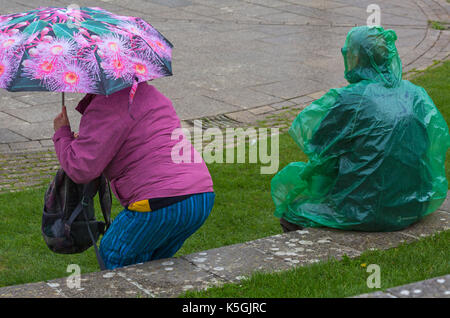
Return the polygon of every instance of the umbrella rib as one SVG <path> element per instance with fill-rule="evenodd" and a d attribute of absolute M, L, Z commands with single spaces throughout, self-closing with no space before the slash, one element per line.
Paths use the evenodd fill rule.
<path fill-rule="evenodd" d="M 97 53 L 98 52 L 94 52 L 95 57 L 98 65 L 98 70 L 100 78 L 101 77 L 100 81 L 102 89 L 102 91 L 103 95 L 107 95 L 106 86 L 105 88 L 105 83 L 106 79 L 103 72 L 101 68 L 100 58 Z"/>
<path fill-rule="evenodd" d="M 148 43 L 145 39 L 140 36 L 136 35 L 138 37 L 145 43 L 154 54 L 157 58 L 159 63 L 164 66 L 166 70 L 170 72 L 171 76 L 172 74 L 171 68 L 169 71 L 169 67 L 166 64 L 166 63 L 162 61 L 162 59 L 154 50 Z"/>
<path fill-rule="evenodd" d="M 15 74 L 13 79 L 6 89 L 9 91 L 12 91 L 9 89 L 12 89 L 15 83 L 20 76 L 19 72 L 21 71 L 22 67 L 22 63 L 23 63 L 26 52 L 25 48 L 24 50 L 23 48 L 23 53 L 21 59 L 19 63 Z"/>

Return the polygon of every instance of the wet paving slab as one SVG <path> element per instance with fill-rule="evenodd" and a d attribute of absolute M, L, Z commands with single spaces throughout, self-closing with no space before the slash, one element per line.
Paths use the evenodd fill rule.
<path fill-rule="evenodd" d="M 238 282 L 254 272 L 272 272 L 290 268 L 280 258 L 260 250 L 254 246 L 247 244 L 237 244 L 196 253 L 182 257 L 196 266 L 206 271 L 210 272 L 223 279 L 229 282 Z"/>
<path fill-rule="evenodd" d="M 64 297 L 58 291 L 51 287 L 45 282 L 39 282 L 37 283 L 33 283 L 20 285 L 10 286 L 0 288 L 0 298 L 59 298 Z"/>
<path fill-rule="evenodd" d="M 443 276 L 427 280 L 415 283 L 388 289 L 386 292 L 398 298 L 450 298 L 450 275 Z"/>
<path fill-rule="evenodd" d="M 345 231 L 334 229 L 327 229 L 318 229 L 322 236 L 327 238 L 331 241 L 341 245 L 346 246 L 361 252 L 368 250 L 387 249 L 395 247 L 403 243 L 409 243 L 415 240 L 415 238 L 396 232 L 367 232 Z"/>
<path fill-rule="evenodd" d="M 222 285 L 225 281 L 212 272 L 203 269 L 182 258 L 172 258 L 168 259 L 163 259 L 150 262 L 122 268 L 112 272 L 121 277 L 129 283 L 139 288 L 146 296 L 153 297 L 175 297 L 187 291 L 194 290 L 203 290 L 209 287 Z"/>
<path fill-rule="evenodd" d="M 446 212 L 441 211 L 437 211 L 423 218 L 423 219 L 407 228 L 401 231 L 403 234 L 410 235 L 417 238 L 425 237 L 439 232 L 449 230 L 450 228 L 450 214 Z"/>
<path fill-rule="evenodd" d="M 361 251 L 378 249 L 382 250 L 392 248 L 404 243 L 410 243 L 420 238 L 450 229 L 450 214 L 442 211 L 436 211 L 417 222 L 400 231 L 394 232 L 370 232 L 348 231 L 326 228 L 313 229 L 315 231 L 323 234 L 315 234 L 318 235 L 322 235 L 329 238 L 333 242 Z"/>
<path fill-rule="evenodd" d="M 364 294 L 353 297 L 354 298 L 450 298 L 450 274 L 442 276 L 401 286 L 390 288 L 385 291 L 376 291 L 378 292 Z"/>
<path fill-rule="evenodd" d="M 154 296 L 145 288 L 139 285 L 134 285 L 126 281 L 127 280 L 114 271 L 102 271 L 81 275 L 79 284 L 78 286 L 69 274 L 68 277 L 51 280 L 45 283 L 60 297 L 65 298 L 127 298 L 150 297 Z"/>
<path fill-rule="evenodd" d="M 293 267 L 311 264 L 332 259 L 341 259 L 345 254 L 349 257 L 356 257 L 360 255 L 360 252 L 350 247 L 344 246 L 333 242 L 331 237 L 326 233 L 313 229 L 306 229 L 304 230 L 295 231 L 285 234 L 281 234 L 245 243 L 245 245 L 250 246 L 272 256 L 283 260 L 283 264 Z"/>

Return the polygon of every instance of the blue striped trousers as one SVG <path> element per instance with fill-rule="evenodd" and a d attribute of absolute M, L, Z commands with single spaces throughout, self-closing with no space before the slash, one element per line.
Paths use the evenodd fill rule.
<path fill-rule="evenodd" d="M 213 192 L 195 194 L 184 200 L 164 208 L 149 212 L 136 212 L 125 209 L 116 217 L 102 239 L 100 245 L 100 254 L 107 268 L 112 269 L 138 263 L 159 259 L 172 257 L 181 247 L 185 241 L 189 237 L 200 228 L 210 214 L 214 203 L 215 194 Z"/>

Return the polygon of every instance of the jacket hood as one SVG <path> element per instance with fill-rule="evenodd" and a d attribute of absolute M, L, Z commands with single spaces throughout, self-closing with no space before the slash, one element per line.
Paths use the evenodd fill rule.
<path fill-rule="evenodd" d="M 363 80 L 369 80 L 383 83 L 387 87 L 397 86 L 402 81 L 402 65 L 395 44 L 397 38 L 396 33 L 392 30 L 385 30 L 381 27 L 358 26 L 351 29 L 347 36 L 345 44 L 341 51 L 343 55 L 345 66 L 345 78 L 350 83 L 356 83 Z"/>
<path fill-rule="evenodd" d="M 86 109 L 94 98 L 97 95 L 88 93 L 83 98 L 78 104 L 76 108 L 76 109 L 79 113 L 83 115 Z"/>
<path fill-rule="evenodd" d="M 143 89 L 143 87 L 148 85 L 148 83 L 146 82 L 141 82 L 134 88 L 134 92 L 132 87 L 130 93 L 130 87 L 125 88 L 112 94 L 108 96 L 109 101 L 112 102 L 118 102 L 118 99 L 123 97 L 121 96 L 127 93 L 129 97 L 132 93 L 132 98 L 128 100 L 128 110 L 131 117 L 133 117 L 131 113 L 130 112 L 131 104 L 133 103 L 134 97 L 138 87 L 142 87 L 140 88 Z M 95 94 L 87 93 L 81 100 L 78 104 L 76 108 L 76 109 L 82 116 L 89 105 L 97 95 Z M 123 103 L 122 99 L 121 102 Z M 107 95 L 102 95 L 105 96 Z"/>

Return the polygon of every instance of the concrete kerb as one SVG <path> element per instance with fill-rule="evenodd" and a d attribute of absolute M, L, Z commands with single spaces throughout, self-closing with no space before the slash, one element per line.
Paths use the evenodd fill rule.
<path fill-rule="evenodd" d="M 442 276 L 401 286 L 390 288 L 383 292 L 380 291 L 371 293 L 364 294 L 353 297 L 354 298 L 450 298 L 450 274 Z"/>

